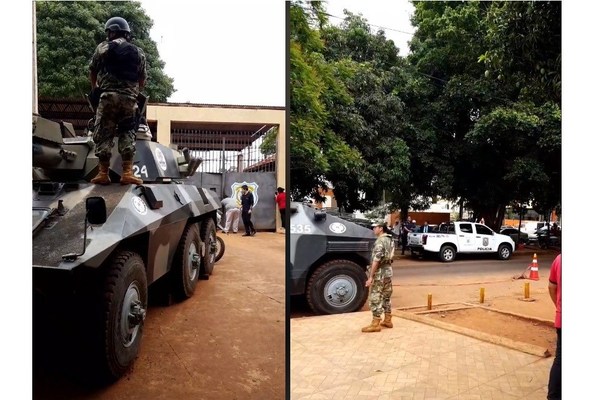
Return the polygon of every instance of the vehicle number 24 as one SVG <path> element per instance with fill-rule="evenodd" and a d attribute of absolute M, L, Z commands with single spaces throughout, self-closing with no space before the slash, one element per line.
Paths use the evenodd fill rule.
<path fill-rule="evenodd" d="M 137 165 L 133 165 L 133 173 L 135 177 L 141 178 L 143 177 L 148 178 L 148 173 L 146 165 L 139 166 Z"/>

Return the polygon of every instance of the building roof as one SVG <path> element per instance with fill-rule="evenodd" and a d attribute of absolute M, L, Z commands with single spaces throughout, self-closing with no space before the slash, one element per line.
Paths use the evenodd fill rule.
<path fill-rule="evenodd" d="M 171 142 L 191 150 L 212 150 L 241 151 L 275 126 L 274 124 L 217 122 L 203 122 L 171 121 Z M 50 98 L 38 98 L 38 113 L 43 117 L 56 122 L 64 122 L 71 123 L 77 135 L 83 135 L 89 121 L 94 115 L 86 99 Z M 224 105 L 180 103 L 152 103 L 148 106 L 192 107 L 203 108 L 220 108 L 251 109 L 262 110 L 267 109 L 284 110 L 285 107 L 251 106 L 247 105 Z M 148 124 L 155 140 L 157 125 L 156 121 L 148 120 Z"/>

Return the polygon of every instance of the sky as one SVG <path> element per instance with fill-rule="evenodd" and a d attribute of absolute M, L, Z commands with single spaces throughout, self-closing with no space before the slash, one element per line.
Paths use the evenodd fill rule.
<path fill-rule="evenodd" d="M 174 79 L 175 93 L 169 98 L 168 102 L 239 105 L 285 106 L 286 74 L 286 46 L 285 3 L 281 1 L 219 1 L 141 0 L 142 6 L 154 23 L 150 35 L 157 45 L 161 59 L 165 62 L 164 72 Z"/>
<path fill-rule="evenodd" d="M 597 283 L 600 279 L 600 270 L 595 259 L 598 238 L 589 227 L 597 218 L 598 147 L 598 94 L 600 89 L 595 60 L 597 45 L 597 2 L 585 2 L 585 13 L 572 0 L 563 3 L 563 157 L 562 218 L 563 228 L 564 298 L 563 309 L 564 341 L 563 366 L 566 398 L 586 398 L 584 392 L 593 393 L 597 373 L 584 365 L 600 358 L 600 350 L 596 344 L 598 333 L 594 307 L 598 301 Z M 163 37 L 163 45 L 175 43 L 171 49 L 161 48 L 161 55 L 183 101 L 211 103 L 285 106 L 285 25 L 283 1 L 248 1 L 249 5 L 239 2 L 194 2 L 182 13 L 180 2 L 169 0 L 164 9 L 147 7 Z M 30 223 L 31 164 L 30 141 L 32 95 L 31 84 L 31 35 L 32 9 L 30 2 L 11 2 L 11 18 L 0 26 L 3 37 L 11 39 L 3 42 L 3 70 L 0 81 L 3 94 L 0 98 L 4 154 L 0 159 L 3 180 L 0 204 L 3 225 L 0 234 L 4 286 L 0 294 L 4 327 L 1 343 L 4 378 L 0 393 L 4 398 L 31 399 L 31 238 Z M 362 9 L 347 7 L 354 12 L 362 12 L 370 23 L 404 31 L 411 28 L 402 22 L 406 11 L 391 12 L 399 2 L 371 0 L 363 3 Z M 373 14 L 381 2 L 386 4 L 385 13 Z M 343 16 L 337 3 L 329 12 Z M 185 35 L 178 40 L 181 31 L 196 35 L 197 40 Z M 399 16 L 397 20 L 385 18 L 387 14 Z M 192 72 L 178 74 L 178 68 Z M 252 11 L 260 11 L 258 18 Z"/>
<path fill-rule="evenodd" d="M 414 6 L 407 0 L 389 1 L 373 1 L 366 2 L 363 0 L 334 0 L 328 2 L 326 7 L 330 22 L 337 25 L 342 22 L 345 15 L 343 11 L 346 9 L 354 14 L 361 14 L 368 22 L 371 26 L 373 34 L 383 28 L 387 39 L 393 40 L 401 56 L 406 56 L 409 52 L 408 44 L 415 30 L 410 22 L 410 18 L 414 10 Z"/>
<path fill-rule="evenodd" d="M 164 73 L 174 78 L 176 91 L 168 100 L 169 102 L 246 105 L 285 106 L 285 3 L 281 1 L 255 1 L 195 2 L 176 0 L 141 0 L 142 6 L 154 23 L 150 35 L 157 45 L 161 59 L 165 62 Z M 396 1 L 370 1 L 367 8 L 362 1 L 328 1 L 327 8 L 332 24 L 342 23 L 345 8 L 356 14 L 361 14 L 373 25 L 373 32 L 385 26 L 386 37 L 394 41 L 401 55 L 408 55 L 408 42 L 414 29 L 410 24 L 410 16 L 414 7 L 406 0 Z"/>

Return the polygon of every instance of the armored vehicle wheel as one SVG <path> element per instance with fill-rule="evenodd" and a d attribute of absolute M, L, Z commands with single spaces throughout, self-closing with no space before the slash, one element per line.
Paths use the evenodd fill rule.
<path fill-rule="evenodd" d="M 198 225 L 194 223 L 187 225 L 180 240 L 179 245 L 172 264 L 173 291 L 175 296 L 178 300 L 184 300 L 191 297 L 194 294 L 200 273 L 201 255 L 201 243 Z"/>
<path fill-rule="evenodd" d="M 225 249 L 225 245 L 224 241 L 221 237 L 217 236 L 216 239 L 217 239 L 216 244 L 216 251 L 215 262 L 217 262 L 221 259 L 224 254 Z"/>
<path fill-rule="evenodd" d="M 102 341 L 98 350 L 104 352 L 104 376 L 109 380 L 117 379 L 124 374 L 133 363 L 138 354 L 141 341 L 144 321 L 146 314 L 148 297 L 145 267 L 142 259 L 137 253 L 126 251 L 120 251 L 114 258 L 108 268 L 103 290 L 102 329 L 101 333 Z"/>
<path fill-rule="evenodd" d="M 309 305 L 313 312 L 320 314 L 333 314 L 351 312 L 361 309 L 366 302 L 368 291 L 365 286 L 366 278 L 366 273 L 357 263 L 347 260 L 338 259 L 330 261 L 317 268 L 311 276 L 307 284 L 306 297 Z"/>
<path fill-rule="evenodd" d="M 451 262 L 455 259 L 456 253 L 455 248 L 449 245 L 445 245 L 440 249 L 439 256 L 441 261 L 444 262 Z"/>
<path fill-rule="evenodd" d="M 511 246 L 507 244 L 501 244 L 498 249 L 498 258 L 501 260 L 508 260 L 511 256 L 512 253 Z"/>
<path fill-rule="evenodd" d="M 214 220 L 212 218 L 208 218 L 201 222 L 201 238 L 206 250 L 201 264 L 203 273 L 209 276 L 212 274 L 214 267 L 214 263 L 216 262 L 217 248 L 216 242 L 217 242 L 216 228 Z"/>

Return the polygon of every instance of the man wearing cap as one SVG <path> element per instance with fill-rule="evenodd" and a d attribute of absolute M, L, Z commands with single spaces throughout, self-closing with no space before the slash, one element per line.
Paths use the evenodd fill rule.
<path fill-rule="evenodd" d="M 366 287 L 371 287 L 369 298 L 369 303 L 373 318 L 371 324 L 363 328 L 361 332 L 381 332 L 381 326 L 389 328 L 393 327 L 391 319 L 391 296 L 393 291 L 392 284 L 392 262 L 394 254 L 394 242 L 391 234 L 387 229 L 385 222 L 382 221 L 372 224 L 373 231 L 377 237 L 372 251 L 371 264 L 369 271 L 369 277 L 365 284 Z M 380 317 L 385 311 L 385 317 L 383 323 Z"/>
<path fill-rule="evenodd" d="M 255 236 L 256 231 L 251 220 L 251 216 L 252 210 L 254 203 L 254 198 L 253 193 L 249 191 L 248 187 L 245 183 L 243 186 L 242 184 L 241 207 L 241 214 L 245 229 L 245 234 L 241 236 Z"/>

